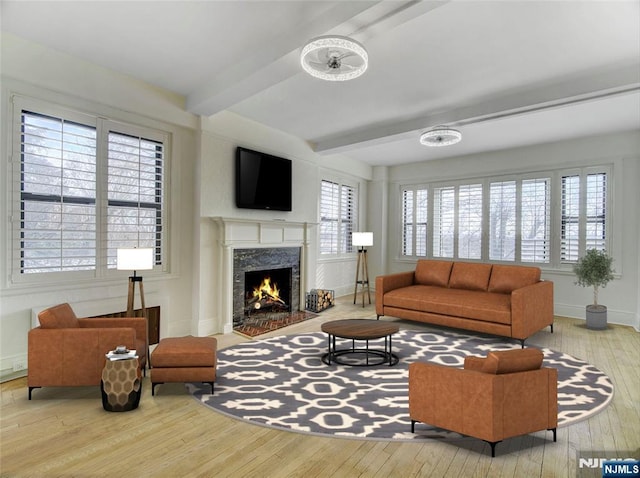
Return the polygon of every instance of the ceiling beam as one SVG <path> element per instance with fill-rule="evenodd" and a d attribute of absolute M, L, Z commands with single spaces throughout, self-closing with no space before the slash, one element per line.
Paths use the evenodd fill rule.
<path fill-rule="evenodd" d="M 196 91 L 188 96 L 186 104 L 188 112 L 205 116 L 210 116 L 287 78 L 299 72 L 296 62 L 293 61 L 295 52 L 312 37 L 321 35 L 377 4 L 378 1 L 348 2 L 340 2 L 320 16 L 307 23 L 296 25 L 274 39 L 259 46 L 231 67 L 212 78 Z"/>
<path fill-rule="evenodd" d="M 448 3 L 450 0 L 428 1 L 415 0 L 395 1 L 376 1 L 339 2 L 320 16 L 307 23 L 300 24 L 271 41 L 265 43 L 231 67 L 217 75 L 187 97 L 186 107 L 189 112 L 204 116 L 210 116 L 289 78 L 300 73 L 299 54 L 301 48 L 311 38 L 327 34 L 334 34 L 350 36 L 360 41 L 382 34 L 406 22 Z"/>
<path fill-rule="evenodd" d="M 603 73 L 577 78 L 569 78 L 533 89 L 514 91 L 499 97 L 488 98 L 484 101 L 473 104 L 397 122 L 378 125 L 339 136 L 334 136 L 311 141 L 315 151 L 322 154 L 332 154 L 350 151 L 355 148 L 360 148 L 397 141 L 440 124 L 461 127 L 465 125 L 500 119 L 547 109 L 560 107 L 640 90 L 640 81 L 636 64 L 612 69 Z"/>

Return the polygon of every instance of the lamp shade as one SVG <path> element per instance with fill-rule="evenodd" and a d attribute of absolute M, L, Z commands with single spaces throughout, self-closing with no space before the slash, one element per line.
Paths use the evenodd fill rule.
<path fill-rule="evenodd" d="M 117 270 L 149 270 L 153 269 L 153 248 L 121 248 L 117 250 L 117 260 L 116 262 Z"/>
<path fill-rule="evenodd" d="M 352 232 L 352 246 L 358 246 L 362 247 L 367 246 L 373 246 L 373 232 Z"/>

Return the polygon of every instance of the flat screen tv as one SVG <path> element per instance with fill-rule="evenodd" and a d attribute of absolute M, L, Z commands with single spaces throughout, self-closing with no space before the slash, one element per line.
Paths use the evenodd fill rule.
<path fill-rule="evenodd" d="M 236 149 L 236 206 L 240 208 L 288 211 L 292 211 L 292 164 L 290 160 L 240 147 Z"/>

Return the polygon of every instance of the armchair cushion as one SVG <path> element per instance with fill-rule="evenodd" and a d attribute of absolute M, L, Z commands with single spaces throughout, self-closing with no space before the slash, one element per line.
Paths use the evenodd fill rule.
<path fill-rule="evenodd" d="M 73 310 L 68 303 L 63 303 L 49 308 L 42 311 L 37 315 L 40 323 L 41 328 L 46 329 L 71 328 L 75 328 L 79 327 L 78 320 Z"/>
<path fill-rule="evenodd" d="M 495 351 L 489 352 L 486 358 L 472 357 L 465 358 L 464 369 L 477 371 L 490 374 L 501 374 L 521 372 L 531 370 L 536 370 L 541 368 L 543 359 L 543 353 L 539 349 L 531 348 L 525 349 L 517 349 L 505 351 Z"/>

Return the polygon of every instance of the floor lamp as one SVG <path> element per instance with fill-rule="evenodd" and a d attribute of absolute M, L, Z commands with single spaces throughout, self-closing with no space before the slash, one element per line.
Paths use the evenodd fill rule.
<path fill-rule="evenodd" d="M 358 286 L 362 284 L 362 306 L 365 307 L 365 287 L 368 297 L 369 304 L 371 304 L 371 299 L 369 282 L 367 256 L 365 247 L 373 245 L 373 232 L 354 232 L 352 235 L 352 245 L 358 247 L 358 257 L 357 261 L 355 285 L 354 296 L 354 304 L 356 303 L 358 290 Z"/>
<path fill-rule="evenodd" d="M 135 273 L 141 270 L 151 270 L 153 267 L 153 248 L 122 248 L 117 250 L 117 270 L 124 270 L 133 271 L 133 275 L 129 277 L 127 308 L 127 317 L 134 317 L 134 306 L 135 286 L 137 283 L 139 287 L 142 316 L 146 318 L 146 310 L 144 297 L 143 278 Z"/>

